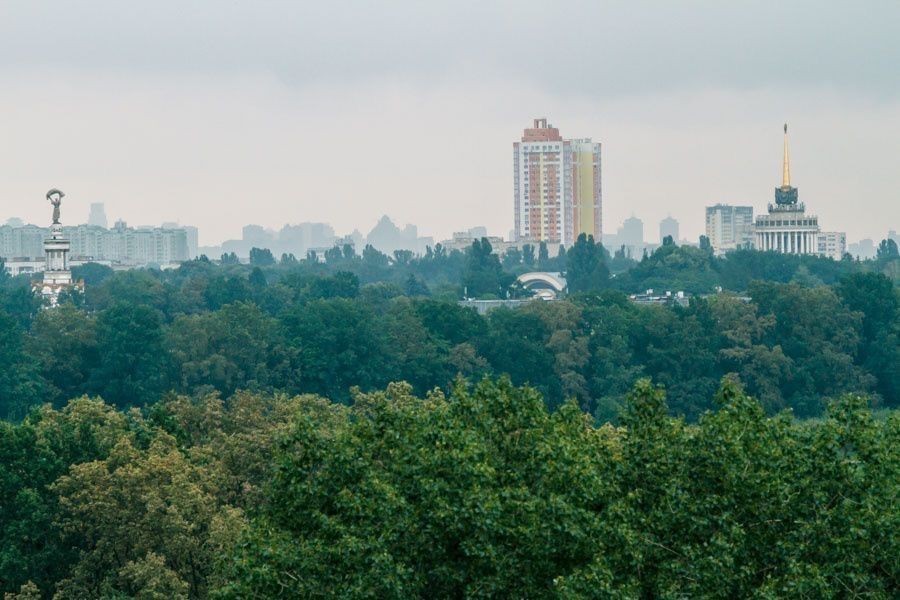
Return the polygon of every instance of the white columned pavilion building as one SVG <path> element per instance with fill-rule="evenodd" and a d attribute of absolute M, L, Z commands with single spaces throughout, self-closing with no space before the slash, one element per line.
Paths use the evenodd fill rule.
<path fill-rule="evenodd" d="M 818 238 L 820 231 L 817 216 L 805 214 L 805 204 L 798 202 L 798 189 L 790 185 L 790 165 L 787 132 L 787 125 L 784 124 L 784 135 L 783 182 L 775 191 L 775 204 L 768 204 L 768 214 L 757 216 L 755 226 L 755 245 L 758 250 L 778 252 L 788 254 L 819 254 L 819 245 Z"/>

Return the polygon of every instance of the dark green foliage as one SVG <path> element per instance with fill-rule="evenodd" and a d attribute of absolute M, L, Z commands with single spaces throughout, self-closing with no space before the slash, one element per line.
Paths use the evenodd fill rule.
<path fill-rule="evenodd" d="M 801 424 L 786 417 L 766 418 L 760 406 L 727 380 L 716 395 L 720 409 L 691 427 L 669 417 L 663 391 L 641 380 L 626 400 L 621 429 L 593 428 L 573 404 L 550 415 L 533 391 L 512 388 L 507 382 L 484 382 L 471 391 L 458 385 L 449 400 L 438 394 L 419 401 L 404 386 L 392 385 L 387 392 L 357 397 L 354 408 L 336 415 L 327 427 L 310 414 L 299 415 L 278 446 L 274 479 L 268 502 L 244 531 L 232 557 L 224 563 L 222 597 L 460 598 L 465 597 L 655 598 L 660 597 L 891 597 L 900 583 L 895 532 L 900 522 L 893 506 L 900 479 L 896 416 L 876 422 L 858 397 L 849 396 L 834 404 L 825 420 Z"/>
<path fill-rule="evenodd" d="M 602 246 L 594 242 L 593 236 L 586 236 L 582 232 L 575 243 L 569 250 L 566 259 L 567 265 L 566 276 L 569 292 L 573 293 L 599 290 L 608 286 L 609 270 L 606 265 Z"/>
<path fill-rule="evenodd" d="M 515 274 L 506 271 L 486 240 L 478 240 L 466 254 L 436 245 L 419 258 L 400 251 L 391 259 L 370 246 L 357 255 L 350 247 L 336 248 L 326 263 L 304 260 L 257 266 L 194 260 L 173 271 L 141 270 L 111 273 L 99 268 L 84 297 L 72 297 L 56 310 L 40 311 L 27 278 L 5 278 L 0 287 L 0 307 L 5 307 L 6 369 L 0 379 L 8 396 L 1 402 L 5 415 L 23 417 L 28 407 L 42 402 L 61 403 L 80 394 L 103 394 L 116 404 L 145 404 L 168 390 L 189 393 L 212 388 L 226 395 L 240 389 L 322 393 L 345 400 L 354 384 L 370 390 L 393 380 L 410 380 L 418 393 L 436 385 L 447 390 L 455 376 L 510 375 L 515 384 L 532 383 L 553 407 L 571 398 L 599 420 L 614 419 L 627 389 L 643 375 L 667 386 L 670 409 L 691 419 L 710 407 L 711 393 L 721 376 L 734 372 L 770 414 L 789 407 L 802 416 L 820 416 L 827 398 L 845 391 L 867 392 L 882 406 L 897 406 L 900 392 L 897 291 L 890 277 L 898 258 L 885 263 L 829 260 L 740 250 L 719 258 L 696 248 L 666 244 L 637 265 L 617 249 L 615 258 L 585 236 L 565 256 L 571 295 L 541 309 L 530 307 L 480 316 L 455 305 L 466 287 L 484 298 L 527 297 L 528 292 L 510 284 Z M 723 292 L 696 299 L 684 308 L 635 306 L 621 293 L 646 289 L 712 291 L 718 285 L 751 293 L 750 303 Z M 523 246 L 518 272 L 535 268 L 537 248 Z M 305 310 L 312 310 L 308 323 L 289 332 L 286 321 L 297 324 Z M 555 269 L 562 259 L 547 257 L 542 265 Z M 402 297 L 434 299 L 428 302 L 408 302 Z M 333 308 L 334 317 L 315 322 Z M 339 344 L 333 354 L 324 340 Z"/>
<path fill-rule="evenodd" d="M 87 385 L 90 390 L 116 406 L 140 406 L 157 400 L 168 384 L 168 357 L 164 350 L 162 320 L 158 311 L 145 305 L 138 305 L 121 302 L 104 311 L 98 316 L 96 330 L 98 365 L 92 372 Z"/>
<path fill-rule="evenodd" d="M 492 247 L 487 238 L 474 241 L 471 247 L 467 250 L 463 283 L 468 297 L 502 297 L 514 278 L 504 272 L 497 255 L 492 253 Z"/>
<path fill-rule="evenodd" d="M 886 262 L 900 258 L 900 250 L 899 250 L 896 242 L 892 239 L 889 238 L 881 241 L 876 251 L 876 256 L 879 262 Z"/>
<path fill-rule="evenodd" d="M 726 377 L 715 397 L 716 412 L 705 412 L 695 425 L 670 417 L 664 390 L 640 379 L 623 400 L 620 427 L 598 426 L 572 402 L 551 411 L 535 389 L 514 387 L 508 379 L 485 380 L 473 387 L 458 381 L 448 397 L 437 391 L 420 400 L 408 384 L 390 384 L 385 392 L 356 393 L 349 408 L 318 398 L 238 393 L 224 402 L 215 395 L 169 396 L 147 410 L 122 412 L 97 400 L 77 399 L 60 411 L 44 406 L 18 424 L 0 423 L 0 593 L 25 592 L 62 598 L 111 597 L 189 598 L 278 597 L 404 598 L 507 597 L 587 598 L 600 597 L 893 597 L 900 584 L 897 496 L 900 491 L 900 419 L 895 411 L 874 418 L 862 397 L 851 394 L 831 403 L 823 418 L 801 422 L 786 414 L 771 417 L 732 380 Z M 538 304 L 535 314 L 543 323 L 577 325 L 565 309 Z M 618 307 L 618 299 L 609 291 L 602 303 Z M 407 331 L 416 348 L 430 342 Z"/>
<path fill-rule="evenodd" d="M 276 260 L 271 251 L 267 248 L 257 248 L 255 247 L 250 249 L 249 257 L 249 261 L 252 266 L 270 266 L 275 264 Z"/>
<path fill-rule="evenodd" d="M 74 280 L 83 280 L 86 287 L 94 287 L 101 284 L 114 274 L 113 268 L 104 265 L 91 262 L 78 266 L 72 268 L 72 276 Z"/>
<path fill-rule="evenodd" d="M 891 406 L 896 406 L 900 399 L 900 294 L 897 289 L 886 276 L 873 273 L 857 273 L 849 276 L 842 280 L 835 290 L 846 307 L 862 314 L 862 342 L 859 353 L 859 360 L 877 379 L 876 389 Z"/>
<path fill-rule="evenodd" d="M 11 419 L 20 419 L 34 405 L 42 400 L 43 392 L 37 366 L 23 352 L 23 331 L 15 320 L 0 310 L 0 418 Z"/>
<path fill-rule="evenodd" d="M 303 390 L 324 395 L 337 400 L 348 400 L 350 387 L 355 386 L 370 389 L 387 383 L 384 360 L 386 342 L 382 331 L 376 326 L 374 313 L 363 305 L 342 298 L 329 300 L 314 300 L 304 304 L 299 304 L 286 311 L 280 318 L 287 344 L 296 350 Z"/>

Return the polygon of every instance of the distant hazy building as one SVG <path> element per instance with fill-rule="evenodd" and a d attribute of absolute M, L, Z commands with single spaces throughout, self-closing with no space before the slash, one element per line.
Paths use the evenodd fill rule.
<path fill-rule="evenodd" d="M 92 203 L 90 206 L 90 210 L 87 223 L 89 225 L 97 227 L 108 228 L 108 223 L 105 211 L 104 203 Z"/>
<path fill-rule="evenodd" d="M 118 221 L 112 230 L 85 224 L 62 227 L 58 235 L 65 239 L 68 246 L 67 257 L 71 255 L 71 262 L 96 261 L 128 266 L 156 265 L 161 266 L 188 260 L 187 231 L 183 228 L 129 228 L 124 221 Z M 45 246 L 44 240 L 51 236 L 51 229 L 27 225 L 15 229 L 5 225 L 0 227 L 0 257 L 7 259 L 19 259 L 24 266 L 31 259 L 38 259 L 44 256 Z"/>
<path fill-rule="evenodd" d="M 787 126 L 784 124 L 783 178 L 781 186 L 775 189 L 775 204 L 768 204 L 768 214 L 757 216 L 755 226 L 756 247 L 761 250 L 790 254 L 819 254 L 819 237 L 820 229 L 817 216 L 806 214 L 804 204 L 798 201 L 798 188 L 791 186 L 789 151 L 787 133 Z"/>
<path fill-rule="evenodd" d="M 677 243 L 679 240 L 679 222 L 670 216 L 667 216 L 665 219 L 661 220 L 659 227 L 659 235 L 660 245 L 667 236 L 671 237 L 673 241 Z"/>
<path fill-rule="evenodd" d="M 286 253 L 291 254 L 298 258 L 304 257 L 309 250 L 333 247 L 337 238 L 332 227 L 326 223 L 317 223 L 306 222 L 295 225 L 286 225 L 279 231 L 264 228 L 258 225 L 247 225 L 243 227 L 241 239 L 224 241 L 220 246 L 205 246 L 197 250 L 211 258 L 216 258 L 224 253 L 234 253 L 240 257 L 245 258 L 249 257 L 250 250 L 254 247 L 269 249 L 277 258 Z"/>
<path fill-rule="evenodd" d="M 186 233 L 186 237 L 188 252 L 188 259 L 196 259 L 199 255 L 198 250 L 199 232 L 197 227 L 191 226 L 183 226 Z"/>
<path fill-rule="evenodd" d="M 614 234 L 610 233 L 604 234 L 603 241 L 603 245 L 610 253 L 614 253 L 620 250 L 624 247 L 625 256 L 636 259 L 640 259 L 645 252 L 651 252 L 657 245 L 647 244 L 644 240 L 643 220 L 633 216 L 624 221 Z"/>
<path fill-rule="evenodd" d="M 419 237 L 416 225 L 407 224 L 402 230 L 388 217 L 384 215 L 366 237 L 366 243 L 384 253 L 390 255 L 396 250 L 409 250 L 417 254 L 424 254 L 427 246 L 434 246 L 434 240 L 430 237 Z"/>
<path fill-rule="evenodd" d="M 571 246 L 580 233 L 593 235 L 595 240 L 600 241 L 602 228 L 601 173 L 601 145 L 588 138 L 566 140 L 561 137 L 558 129 L 548 125 L 546 118 L 534 119 L 533 127 L 525 129 L 520 141 L 513 143 L 514 165 L 514 198 L 515 240 L 523 243 L 544 241 L 551 245 L 560 244 Z"/>
<path fill-rule="evenodd" d="M 821 232 L 817 234 L 817 250 L 818 254 L 837 260 L 841 260 L 847 251 L 846 236 L 845 232 Z"/>
<path fill-rule="evenodd" d="M 486 227 L 475 227 L 468 230 L 453 233 L 451 239 L 440 241 L 442 247 L 448 251 L 456 250 L 463 251 L 471 247 L 475 240 L 486 238 L 491 245 L 492 253 L 501 255 L 505 254 L 507 250 L 513 247 L 522 247 L 516 242 L 508 241 L 496 236 L 488 236 Z"/>
<path fill-rule="evenodd" d="M 49 234 L 49 229 L 31 225 L 11 226 L 7 224 L 0 227 L 0 258 L 31 258 L 43 256 L 43 241 Z"/>
<path fill-rule="evenodd" d="M 644 244 L 644 237 L 643 224 L 642 220 L 634 216 L 625 219 L 617 235 L 620 242 L 628 246 L 642 247 Z"/>
<path fill-rule="evenodd" d="M 709 240 L 715 254 L 720 255 L 730 250 L 752 247 L 754 238 L 753 208 L 749 206 L 737 206 L 721 204 L 717 204 L 713 206 L 706 207 L 706 235 Z"/>
<path fill-rule="evenodd" d="M 875 242 L 871 239 L 867 238 L 855 243 L 849 244 L 848 251 L 853 257 L 863 260 L 874 258 L 877 254 Z"/>

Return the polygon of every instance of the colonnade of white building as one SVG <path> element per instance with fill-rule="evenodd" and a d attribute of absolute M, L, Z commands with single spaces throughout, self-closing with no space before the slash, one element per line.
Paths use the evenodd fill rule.
<path fill-rule="evenodd" d="M 756 236 L 756 241 L 757 249 L 766 251 L 771 250 L 791 254 L 816 254 L 818 250 L 817 232 L 789 231 L 757 231 Z"/>

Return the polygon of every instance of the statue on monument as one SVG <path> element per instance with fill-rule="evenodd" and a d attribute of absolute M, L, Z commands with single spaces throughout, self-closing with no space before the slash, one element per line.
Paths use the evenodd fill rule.
<path fill-rule="evenodd" d="M 60 224 L 60 207 L 61 201 L 65 194 L 59 190 L 54 188 L 47 192 L 46 197 L 54 207 L 53 212 L 53 219 L 52 224 L 56 225 Z"/>

